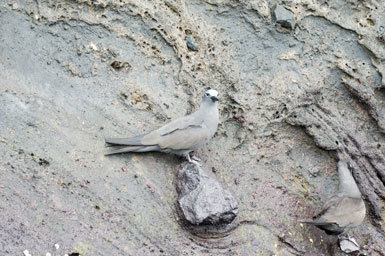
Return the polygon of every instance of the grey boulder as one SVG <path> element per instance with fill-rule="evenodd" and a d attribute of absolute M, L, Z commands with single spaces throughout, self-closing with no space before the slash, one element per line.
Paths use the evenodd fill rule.
<path fill-rule="evenodd" d="M 228 190 L 223 188 L 213 175 L 210 175 L 197 165 L 192 163 L 184 162 L 179 170 L 177 178 L 177 190 L 179 195 L 178 204 L 184 218 L 193 225 L 206 224 L 213 224 L 215 225 L 227 223 L 231 223 L 237 215 L 238 211 L 238 203 Z"/>
<path fill-rule="evenodd" d="M 294 29 L 296 21 L 296 20 L 292 12 L 286 9 L 280 5 L 276 5 L 276 6 L 273 12 L 273 16 L 275 20 L 275 22 L 279 24 L 283 27 L 289 29 Z"/>

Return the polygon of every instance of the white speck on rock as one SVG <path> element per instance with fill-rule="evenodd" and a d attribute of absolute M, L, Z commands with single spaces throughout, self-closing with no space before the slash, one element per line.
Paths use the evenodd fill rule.
<path fill-rule="evenodd" d="M 54 245 L 56 250 L 58 250 L 60 247 L 58 243 L 57 243 Z"/>
<path fill-rule="evenodd" d="M 23 252 L 24 256 L 32 256 L 29 252 L 28 250 L 24 250 Z"/>

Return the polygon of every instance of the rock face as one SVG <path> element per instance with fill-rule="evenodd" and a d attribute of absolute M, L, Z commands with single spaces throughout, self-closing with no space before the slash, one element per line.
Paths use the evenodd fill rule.
<path fill-rule="evenodd" d="M 194 164 L 185 162 L 182 165 L 178 173 L 177 181 L 178 197 L 178 204 L 186 220 L 195 225 L 204 224 L 220 224 L 232 222 L 237 215 L 238 211 L 238 203 L 228 190 L 223 188 L 219 182 L 213 176 L 209 176 L 208 173 L 198 166 Z"/>
<path fill-rule="evenodd" d="M 385 254 L 385 135 L 385 24 L 385 4 L 381 1 L 336 0 L 332 1 L 304 0 L 281 1 L 275 0 L 195 0 L 140 1 L 136 0 L 90 0 L 50 1 L 5 0 L 0 2 L 0 255 L 21 255 L 26 249 L 32 255 L 61 255 L 77 253 L 83 256 L 116 255 L 186 255 L 190 256 L 233 255 L 298 255 L 315 256 L 331 254 L 327 235 L 315 228 L 299 225 L 298 220 L 312 217 L 338 188 L 336 165 L 339 153 L 349 161 L 368 210 L 367 217 L 362 225 L 349 232 L 368 255 Z M 208 225 L 189 226 L 199 229 L 195 234 L 175 219 L 178 196 L 175 186 L 176 174 L 181 163 L 177 157 L 158 153 L 133 154 L 105 157 L 104 137 L 125 137 L 150 131 L 163 125 L 166 121 L 189 113 L 199 106 L 201 96 L 208 86 L 220 92 L 219 107 L 221 122 L 213 139 L 196 153 L 237 198 L 239 210 L 233 227 L 224 237 L 201 239 Z M 289 33 L 271 17 L 277 4 L 294 14 L 280 20 L 291 20 L 292 15 L 296 17 L 296 28 Z M 334 255 L 345 255 L 337 245 Z"/>

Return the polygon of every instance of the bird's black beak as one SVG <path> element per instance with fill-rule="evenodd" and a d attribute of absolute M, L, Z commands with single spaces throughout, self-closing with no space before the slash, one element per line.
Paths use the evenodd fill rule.
<path fill-rule="evenodd" d="M 219 100 L 218 99 L 216 96 L 212 96 L 211 99 L 214 103 L 215 102 Z"/>

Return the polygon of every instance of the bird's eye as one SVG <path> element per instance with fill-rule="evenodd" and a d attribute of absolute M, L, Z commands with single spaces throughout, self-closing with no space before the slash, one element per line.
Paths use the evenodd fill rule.
<path fill-rule="evenodd" d="M 211 95 L 208 93 L 204 94 L 208 97 Z"/>

